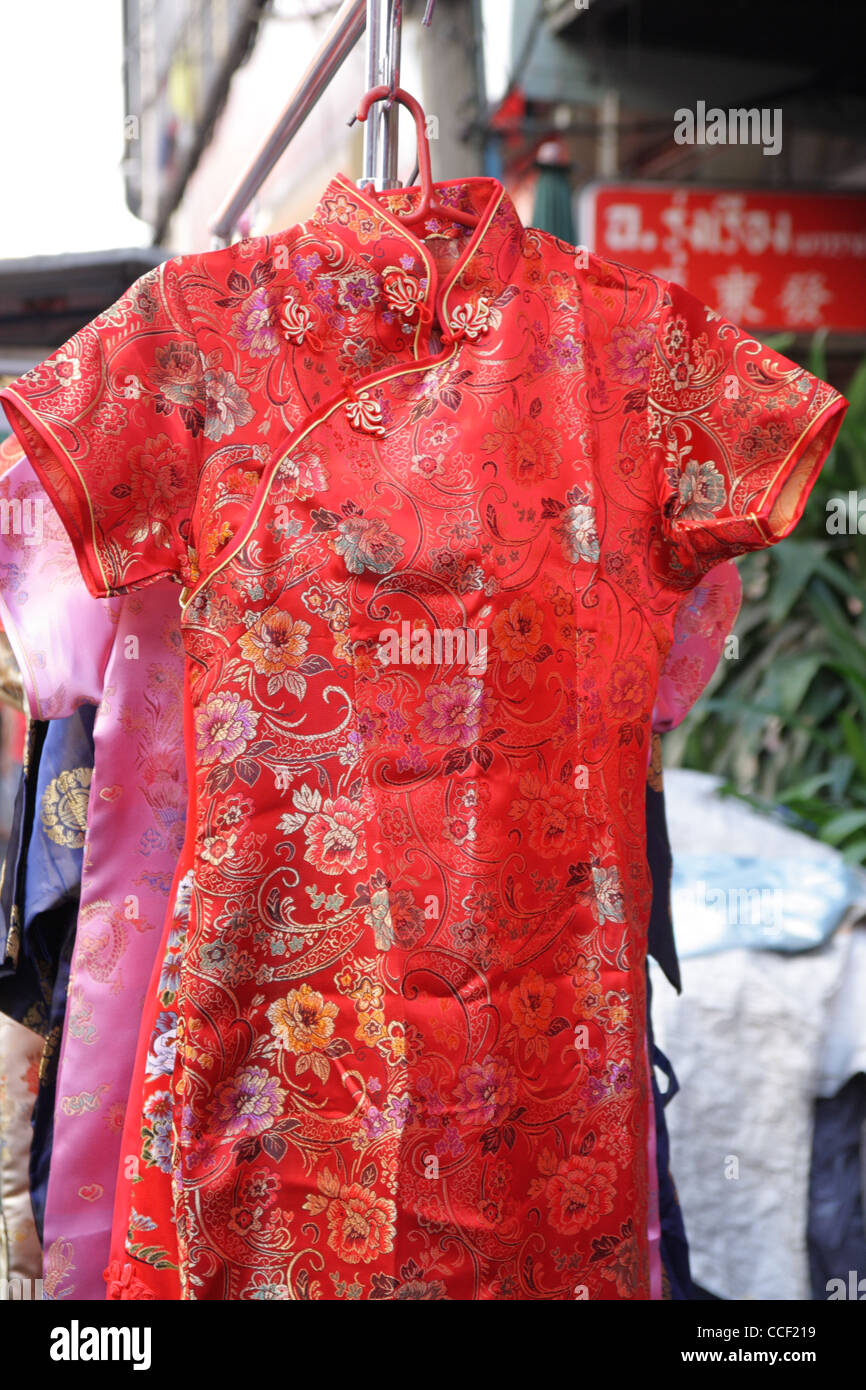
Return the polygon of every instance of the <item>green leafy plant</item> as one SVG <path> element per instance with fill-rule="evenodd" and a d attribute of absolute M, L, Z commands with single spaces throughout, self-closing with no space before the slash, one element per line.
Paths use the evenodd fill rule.
<path fill-rule="evenodd" d="M 856 533 L 828 534 L 828 501 L 854 492 L 866 500 L 866 360 L 862 362 L 845 389 L 849 410 L 794 535 L 770 549 L 745 556 L 738 562 L 745 594 L 735 633 L 739 643 L 736 659 L 722 659 L 707 692 L 681 726 L 665 737 L 665 763 L 696 768 L 723 776 L 726 790 L 755 804 L 781 806 L 798 826 L 840 849 L 849 862 L 866 865 L 866 535 Z M 814 338 L 807 365 L 817 376 L 828 379 L 824 338 Z M 785 352 L 790 343 L 776 340 L 773 344 Z"/>

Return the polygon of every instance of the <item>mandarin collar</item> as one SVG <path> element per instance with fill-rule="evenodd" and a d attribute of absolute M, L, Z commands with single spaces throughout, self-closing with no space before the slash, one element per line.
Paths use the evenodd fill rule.
<path fill-rule="evenodd" d="M 489 176 L 469 177 L 433 185 L 438 196 L 480 214 L 479 225 L 472 230 L 456 265 L 443 274 L 415 229 L 404 225 L 398 213 L 416 207 L 421 194 L 420 187 L 398 188 L 375 194 L 359 188 L 343 173 L 333 176 L 317 205 L 312 222 L 340 241 L 352 255 L 380 274 L 396 267 L 418 280 L 425 302 L 439 310 L 444 302 L 448 314 L 483 297 L 492 303 L 508 283 L 522 244 L 525 229 L 503 184 Z M 457 234 L 455 223 L 432 219 L 419 230 L 446 236 Z"/>

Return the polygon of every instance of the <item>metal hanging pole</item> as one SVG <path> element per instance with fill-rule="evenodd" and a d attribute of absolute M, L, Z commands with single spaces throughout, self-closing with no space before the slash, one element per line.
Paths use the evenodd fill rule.
<path fill-rule="evenodd" d="M 392 90 L 399 85 L 403 10 L 403 0 L 367 0 L 366 38 L 367 42 L 367 88 L 384 85 Z M 397 176 L 399 106 L 384 101 L 372 106 L 364 128 L 363 174 L 359 184 L 371 184 L 375 191 L 401 186 Z"/>
<path fill-rule="evenodd" d="M 252 199 L 367 27 L 367 86 L 386 85 L 391 89 L 399 85 L 400 53 L 403 6 L 402 0 L 345 0 L 262 148 L 224 203 L 211 227 L 216 245 L 227 244 Z M 397 176 L 397 124 L 399 107 L 379 102 L 370 112 L 364 131 L 364 177 L 377 189 L 400 186 Z M 428 0 L 423 23 L 428 26 L 433 12 L 433 0 Z"/>
<path fill-rule="evenodd" d="M 217 245 L 227 244 L 240 218 L 290 142 L 354 47 L 364 30 L 365 21 L 365 0 L 345 0 L 263 147 L 221 208 L 211 227 Z"/>

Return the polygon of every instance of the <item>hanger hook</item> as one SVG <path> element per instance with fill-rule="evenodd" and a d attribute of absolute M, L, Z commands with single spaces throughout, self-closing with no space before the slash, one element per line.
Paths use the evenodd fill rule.
<path fill-rule="evenodd" d="M 435 196 L 432 178 L 430 152 L 424 111 L 419 102 L 403 88 L 396 86 L 393 92 L 393 99 L 406 107 L 411 113 L 415 122 L 421 201 L 415 212 L 400 214 L 402 220 L 409 225 L 414 225 L 431 217 L 440 215 L 465 226 L 476 227 L 479 220 L 477 215 L 442 204 Z M 391 95 L 391 90 L 385 83 L 371 89 L 364 95 L 350 125 L 356 120 L 366 121 L 373 102 L 383 101 Z"/>
<path fill-rule="evenodd" d="M 429 144 L 426 132 L 426 122 L 423 110 L 417 100 L 406 91 L 398 86 L 391 89 L 383 84 L 369 90 L 364 96 L 357 110 L 356 119 L 363 121 L 367 119 L 370 108 L 375 101 L 394 100 L 405 106 L 411 113 L 415 122 L 419 169 L 422 189 L 422 196 L 426 204 L 429 204 L 432 188 L 432 179 Z"/>

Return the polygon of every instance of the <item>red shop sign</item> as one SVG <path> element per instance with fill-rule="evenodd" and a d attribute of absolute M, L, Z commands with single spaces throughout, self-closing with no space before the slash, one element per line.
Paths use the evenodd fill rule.
<path fill-rule="evenodd" d="M 681 284 L 733 322 L 763 334 L 784 329 L 806 331 L 821 327 L 841 332 L 866 332 L 866 198 L 845 195 L 688 188 L 656 184 L 626 183 L 588 186 L 580 199 L 581 241 L 590 251 Z"/>

